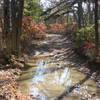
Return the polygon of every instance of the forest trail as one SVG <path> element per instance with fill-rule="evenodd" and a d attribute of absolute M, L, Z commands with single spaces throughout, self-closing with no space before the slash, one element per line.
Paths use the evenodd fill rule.
<path fill-rule="evenodd" d="M 32 41 L 32 43 L 28 49 L 28 52 L 30 56 L 30 59 L 35 57 L 36 56 L 45 56 L 50 57 L 54 59 L 56 60 L 54 61 L 60 62 L 58 61 L 62 61 L 75 66 L 76 68 L 77 66 L 79 70 L 89 75 L 89 76 L 91 75 L 92 77 L 93 72 L 96 72 L 97 68 L 99 71 L 99 64 L 89 62 L 89 60 L 85 57 L 83 55 L 83 57 L 77 54 L 75 50 L 75 49 L 74 45 L 75 46 L 72 41 L 72 36 L 70 35 L 64 35 L 58 34 L 48 33 L 47 35 L 46 33 L 46 38 L 39 40 L 37 39 Z M 99 73 L 98 71 L 97 74 Z"/>
<path fill-rule="evenodd" d="M 84 60 L 74 52 L 74 47 L 71 40 L 71 36 L 67 36 L 58 34 L 53 34 L 49 33 L 51 34 L 46 34 L 46 38 L 43 40 L 36 40 L 32 42 L 33 44 L 36 43 L 36 44 L 35 48 L 34 47 L 32 48 L 31 46 L 31 49 L 32 50 L 35 49 L 36 52 L 35 51 L 35 55 L 49 56 L 53 57 L 56 61 L 65 61 L 67 64 L 67 62 L 71 64 L 78 65 L 78 66 L 82 65 L 86 63 L 86 61 Z M 32 55 L 32 53 L 34 52 L 31 51 L 31 57 Z"/>
<path fill-rule="evenodd" d="M 32 43 L 31 48 L 29 48 L 30 55 L 30 59 L 27 64 L 28 66 L 32 66 L 27 70 L 23 71 L 24 74 L 20 77 L 20 86 L 22 87 L 22 91 L 26 92 L 27 90 L 28 95 L 30 95 L 34 98 L 40 98 L 40 100 L 82 100 L 80 99 L 86 100 L 88 97 L 88 100 L 96 100 L 96 98 L 98 98 L 100 91 L 97 87 L 96 83 L 92 80 L 90 78 L 92 74 L 92 71 L 87 68 L 88 64 L 85 59 L 81 58 L 78 54 L 75 53 L 74 48 L 74 47 L 71 41 L 71 37 L 69 36 L 62 35 L 58 34 L 53 34 L 49 33 L 51 34 L 46 34 L 46 38 L 43 40 L 33 40 Z M 87 76 L 82 73 L 81 72 L 81 71 L 87 73 L 90 77 Z M 76 90 L 74 95 L 73 91 Z M 78 88 L 79 87 L 78 91 L 76 88 Z M 33 44 L 33 48 L 32 46 Z M 25 88 L 26 86 L 26 90 Z M 95 97 L 94 95 L 95 93 Z"/>

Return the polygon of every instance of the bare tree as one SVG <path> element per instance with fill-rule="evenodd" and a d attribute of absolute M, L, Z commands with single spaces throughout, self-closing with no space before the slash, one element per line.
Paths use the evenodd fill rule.
<path fill-rule="evenodd" d="M 20 48 L 20 37 L 21 33 L 22 19 L 23 14 L 24 0 L 4 0 L 4 39 L 6 43 L 6 50 L 8 54 L 15 53 L 17 55 L 18 55 Z"/>
<path fill-rule="evenodd" d="M 98 23 L 98 17 L 99 19 L 98 14 L 98 0 L 94 0 L 95 6 L 95 38 L 96 50 L 96 57 L 98 55 L 99 51 L 100 41 L 99 40 L 99 36 Z"/>

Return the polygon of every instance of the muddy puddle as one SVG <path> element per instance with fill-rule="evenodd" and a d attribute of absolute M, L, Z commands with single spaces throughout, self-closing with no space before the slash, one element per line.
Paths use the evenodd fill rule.
<path fill-rule="evenodd" d="M 56 63 L 45 59 L 45 60 L 40 59 L 32 62 L 31 60 L 31 67 L 28 68 L 23 70 L 23 74 L 22 75 L 19 79 L 18 81 L 21 89 L 23 93 L 24 93 L 31 96 L 32 100 L 66 100 L 92 100 L 92 99 L 94 95 L 98 97 L 100 92 L 100 89 L 96 87 L 96 83 L 88 77 L 82 73 L 78 71 L 75 67 L 69 66 L 67 64 L 63 63 Z M 86 99 L 89 98 L 91 99 Z M 33 68 L 32 66 L 33 64 Z M 97 100 L 99 100 L 98 98 Z"/>

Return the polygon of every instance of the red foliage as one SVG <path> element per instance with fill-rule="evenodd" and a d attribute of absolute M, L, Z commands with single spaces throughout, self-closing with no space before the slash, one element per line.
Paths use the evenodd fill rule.
<path fill-rule="evenodd" d="M 91 42 L 85 42 L 84 45 L 84 49 L 91 49 L 95 47 L 95 44 Z"/>

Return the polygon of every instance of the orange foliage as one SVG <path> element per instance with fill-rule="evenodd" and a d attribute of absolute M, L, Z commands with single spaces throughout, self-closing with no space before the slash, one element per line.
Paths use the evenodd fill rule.
<path fill-rule="evenodd" d="M 53 33 L 60 33 L 65 31 L 65 27 L 64 24 L 50 24 L 50 30 L 49 31 Z"/>
<path fill-rule="evenodd" d="M 25 40 L 31 40 L 32 38 L 36 38 L 34 37 L 38 35 L 35 34 L 42 34 L 47 32 L 47 28 L 45 24 L 41 22 L 37 22 L 30 16 L 28 16 L 26 17 L 23 18 L 22 30 L 23 28 L 23 33 L 21 37 L 21 38 Z"/>
<path fill-rule="evenodd" d="M 66 33 L 64 34 L 69 33 L 73 33 L 77 28 L 77 23 L 73 22 L 69 23 L 61 24 L 50 24 L 50 28 L 49 31 L 53 33 Z"/>
<path fill-rule="evenodd" d="M 21 39 L 22 49 L 24 49 L 25 51 L 26 46 L 27 44 L 27 46 L 31 44 L 30 41 L 32 41 L 34 39 L 42 39 L 46 37 L 46 34 L 45 33 L 47 32 L 47 28 L 44 23 L 39 22 L 35 21 L 32 17 L 28 16 L 23 18 L 22 28 L 22 32 Z"/>
<path fill-rule="evenodd" d="M 29 17 L 24 17 L 23 20 L 23 25 L 22 23 L 23 27 L 23 32 L 28 33 L 26 32 L 31 33 L 29 32 L 33 33 L 38 31 L 40 33 L 46 32 L 47 29 L 44 23 L 38 22 L 35 21 L 32 17 L 28 16 Z"/>

